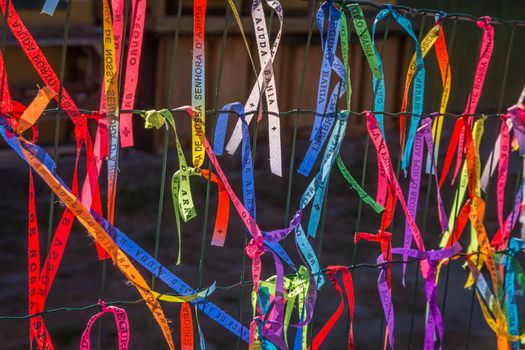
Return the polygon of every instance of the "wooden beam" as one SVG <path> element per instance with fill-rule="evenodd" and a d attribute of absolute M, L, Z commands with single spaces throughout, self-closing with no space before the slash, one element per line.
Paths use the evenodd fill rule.
<path fill-rule="evenodd" d="M 306 17 L 287 17 L 284 22 L 283 31 L 284 34 L 302 34 L 308 31 L 310 23 L 310 19 Z M 159 33 L 173 33 L 176 28 L 176 16 L 167 16 L 165 17 L 157 18 L 157 20 L 149 23 L 148 30 Z M 206 34 L 221 34 L 224 30 L 224 16 L 214 15 L 206 16 Z M 193 17 L 190 15 L 182 15 L 180 23 L 180 34 L 193 33 Z M 241 19 L 244 29 L 247 34 L 253 34 L 253 25 L 251 17 L 247 16 L 243 16 Z M 241 33 L 235 21 L 231 20 L 229 23 L 228 30 L 229 33 Z"/>

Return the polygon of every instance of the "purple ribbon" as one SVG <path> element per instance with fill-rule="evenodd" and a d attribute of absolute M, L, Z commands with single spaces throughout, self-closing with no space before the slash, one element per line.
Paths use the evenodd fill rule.
<path fill-rule="evenodd" d="M 444 332 L 442 316 L 437 303 L 437 289 L 436 280 L 437 266 L 438 262 L 444 259 L 449 258 L 459 253 L 463 247 L 457 242 L 453 246 L 444 249 L 427 251 L 407 248 L 396 248 L 392 249 L 392 255 L 401 255 L 417 259 L 428 260 L 429 264 L 429 271 L 425 283 L 425 294 L 429 308 L 429 312 L 426 324 L 425 333 L 424 350 L 434 350 L 434 334 L 437 332 L 439 340 L 439 349 L 441 349 Z M 391 289 L 388 287 L 386 279 L 386 263 L 382 254 L 377 259 L 377 264 L 383 264 L 377 283 L 387 325 L 388 334 L 388 338 L 391 349 L 394 349 L 394 313 L 391 294 Z"/>
<path fill-rule="evenodd" d="M 422 125 L 417 132 L 414 140 L 410 173 L 410 180 L 407 204 L 408 209 L 414 220 L 416 219 L 420 188 L 422 163 L 424 151 L 423 153 L 425 142 L 432 162 L 432 168 L 434 176 L 436 180 L 438 209 L 439 216 L 442 232 L 448 231 L 448 220 L 441 197 L 438 184 L 437 171 L 433 155 L 433 142 L 431 128 L 433 121 L 433 117 L 427 117 L 422 121 Z M 403 248 L 408 249 L 412 246 L 413 233 L 408 222 L 409 221 L 405 221 L 404 243 Z M 405 277 L 407 264 L 403 262 L 403 275 L 402 279 L 403 287 L 405 284 Z M 407 261 L 407 255 L 403 253 L 403 260 Z"/>

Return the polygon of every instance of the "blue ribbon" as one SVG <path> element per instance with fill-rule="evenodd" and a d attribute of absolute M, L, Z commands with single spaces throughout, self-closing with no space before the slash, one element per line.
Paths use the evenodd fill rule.
<path fill-rule="evenodd" d="M 508 246 L 509 256 L 505 255 L 503 256 L 502 263 L 505 268 L 505 283 L 506 307 L 508 322 L 508 330 L 510 335 L 519 336 L 520 333 L 519 326 L 518 307 L 516 303 L 515 288 L 515 273 L 512 261 L 514 257 L 521 249 L 523 247 L 524 241 L 515 237 L 511 237 Z M 513 349 L 520 349 L 520 341 L 511 342 Z"/>
<path fill-rule="evenodd" d="M 42 9 L 41 12 L 42 13 L 52 16 L 53 16 L 56 9 L 58 5 L 59 1 L 60 0 L 46 0 Z"/>
<path fill-rule="evenodd" d="M 242 173 L 243 195 L 243 204 L 255 221 L 256 219 L 256 207 L 254 179 L 252 155 L 250 141 L 248 125 L 245 118 L 245 112 L 244 107 L 239 101 L 225 105 L 222 109 L 224 111 L 233 111 L 240 118 L 242 127 Z M 218 115 L 215 131 L 213 150 L 216 155 L 223 155 L 229 112 L 223 112 Z M 265 244 L 293 269 L 297 273 L 297 268 L 286 252 L 278 242 L 270 242 L 265 240 Z"/>
<path fill-rule="evenodd" d="M 331 136 L 330 145 L 325 151 L 320 169 L 303 194 L 300 203 L 301 212 L 310 202 L 315 197 L 314 202 L 318 204 L 320 212 L 324 196 L 328 175 L 334 163 L 341 144 L 346 126 L 348 115 L 348 111 L 338 112 L 337 123 Z M 296 243 L 303 259 L 314 277 L 318 289 L 324 284 L 324 278 L 321 272 L 320 265 L 315 253 L 312 248 L 301 224 L 298 224 L 295 230 Z M 314 238 L 319 218 L 318 210 L 312 209 L 308 230 Z"/>
<path fill-rule="evenodd" d="M 335 162 L 345 135 L 348 117 L 348 113 L 345 111 L 338 113 L 337 121 L 332 133 L 327 147 L 325 150 L 319 171 L 316 176 L 319 180 L 315 189 L 315 194 L 311 211 L 309 223 L 307 231 L 310 237 L 315 237 L 319 222 L 325 195 L 326 187 L 331 170 Z"/>
<path fill-rule="evenodd" d="M 336 159 L 344 133 L 348 116 L 347 112 L 339 112 L 338 119 L 331 136 L 329 145 L 325 151 L 320 169 L 303 194 L 300 204 L 300 210 L 303 210 L 310 202 L 315 197 L 314 203 L 318 206 L 318 212 L 313 206 L 309 222 L 308 231 L 310 236 L 315 237 L 318 221 L 319 223 L 320 212 L 324 198 L 324 193 L 328 176 Z M 295 228 L 296 243 L 303 259 L 314 276 L 317 287 L 318 289 L 324 284 L 324 280 L 318 259 L 310 244 L 301 224 Z M 295 342 L 300 344 L 300 340 L 301 334 L 298 329 Z"/>
<path fill-rule="evenodd" d="M 194 289 L 162 265 L 154 258 L 116 227 L 109 224 L 106 220 L 91 209 L 91 214 L 101 225 L 108 232 L 112 232 L 115 242 L 120 249 L 131 258 L 168 285 L 173 291 L 179 295 L 187 295 L 197 293 Z M 7 122 L 5 118 L 0 115 L 0 133 L 3 138 L 16 153 L 27 163 L 29 163 L 22 152 L 21 147 L 36 157 L 54 176 L 60 184 L 69 191 L 71 190 L 55 172 L 56 165 L 49 155 L 39 146 L 19 140 L 10 130 Z M 235 335 L 242 338 L 245 342 L 249 342 L 249 330 L 223 310 L 205 298 L 201 298 L 190 302 L 196 305 L 200 310 Z"/>
<path fill-rule="evenodd" d="M 346 83 L 344 65 L 337 56 L 335 56 L 336 45 L 330 45 L 331 38 L 338 38 L 339 30 L 340 12 L 329 3 L 324 3 L 317 13 L 317 24 L 322 35 L 324 24 L 324 9 L 329 5 L 330 15 L 326 45 L 322 38 L 323 60 L 323 66 L 321 73 L 314 124 L 310 138 L 311 142 L 304 158 L 300 165 L 298 172 L 305 176 L 309 175 L 335 121 L 337 102 L 339 98 L 345 95 L 346 91 Z M 331 73 L 333 69 L 341 80 L 334 86 L 327 107 L 326 101 Z M 329 70 L 325 70 L 326 66 L 330 60 Z M 334 52 L 329 52 L 331 48 Z"/>
<path fill-rule="evenodd" d="M 314 139 L 321 125 L 322 117 L 325 111 L 333 66 L 336 55 L 337 44 L 339 36 L 341 14 L 339 10 L 333 6 L 332 2 L 324 2 L 318 10 L 316 20 L 319 30 L 321 38 L 321 46 L 323 54 L 322 64 L 320 73 L 317 97 L 316 113 L 310 137 L 310 141 Z M 329 19 L 326 39 L 323 40 L 324 25 L 325 19 L 325 10 L 329 9 Z"/>
<path fill-rule="evenodd" d="M 377 24 L 386 18 L 390 13 L 394 19 L 407 33 L 413 40 L 415 44 L 416 58 L 416 70 L 413 83 L 412 110 L 411 121 L 403 156 L 402 163 L 402 169 L 406 171 L 409 163 L 413 144 L 423 109 L 425 71 L 423 57 L 419 42 L 414 32 L 410 21 L 405 17 L 400 14 L 390 5 L 385 5 L 385 8 L 378 13 L 372 27 L 372 37 L 374 37 Z M 385 101 L 385 88 L 383 68 L 381 58 L 374 42 L 374 47 L 380 70 L 382 74 L 382 79 L 377 79 L 374 75 L 373 80 L 375 98 L 374 99 L 374 111 L 379 112 L 375 114 L 377 120 L 384 138 L 384 128 L 383 116 Z"/>

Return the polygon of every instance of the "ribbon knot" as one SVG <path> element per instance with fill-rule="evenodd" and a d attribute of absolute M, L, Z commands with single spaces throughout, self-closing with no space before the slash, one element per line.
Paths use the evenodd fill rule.
<path fill-rule="evenodd" d="M 265 251 L 264 247 L 263 242 L 259 240 L 251 239 L 249 243 L 247 245 L 245 249 L 247 255 L 252 259 L 254 259 L 258 258 L 263 255 Z"/>
<path fill-rule="evenodd" d="M 106 312 L 108 308 L 105 303 L 102 299 L 99 299 L 98 303 L 101 308 L 102 312 Z"/>
<path fill-rule="evenodd" d="M 435 22 L 439 24 L 440 24 L 444 21 L 442 20 L 448 16 L 448 13 L 445 11 L 439 11 L 435 16 Z"/>
<path fill-rule="evenodd" d="M 491 21 L 491 17 L 489 16 L 482 16 L 477 22 L 476 20 L 476 24 L 479 28 L 486 29 L 490 26 Z"/>

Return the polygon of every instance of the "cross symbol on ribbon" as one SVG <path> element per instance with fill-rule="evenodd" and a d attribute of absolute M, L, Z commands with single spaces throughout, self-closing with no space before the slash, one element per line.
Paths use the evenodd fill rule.
<path fill-rule="evenodd" d="M 131 132 L 129 128 L 127 127 L 126 126 L 123 130 L 123 133 L 125 137 L 129 137 L 128 136 Z"/>

